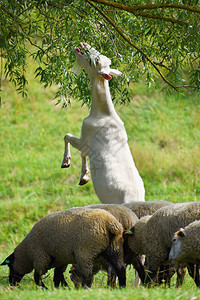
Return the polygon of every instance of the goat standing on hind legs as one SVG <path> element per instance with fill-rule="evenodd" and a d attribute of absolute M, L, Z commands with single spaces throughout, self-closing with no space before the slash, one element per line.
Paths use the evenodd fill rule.
<path fill-rule="evenodd" d="M 103 203 L 116 203 L 114 204 L 127 203 L 133 201 L 144 201 L 145 192 L 143 182 L 134 163 L 127 141 L 127 134 L 123 123 L 116 112 L 111 98 L 108 81 L 114 76 L 120 76 L 122 72 L 110 68 L 111 60 L 103 55 L 86 43 L 80 43 L 81 51 L 77 46 L 75 49 L 75 54 L 78 62 L 84 69 L 90 78 L 92 90 L 92 102 L 90 114 L 83 121 L 81 135 L 80 139 L 68 134 L 64 137 L 65 145 L 65 149 L 64 158 L 61 167 L 66 168 L 70 166 L 70 161 L 71 157 L 70 150 L 70 144 L 81 152 L 82 164 L 82 171 L 79 185 L 82 185 L 88 182 L 89 178 L 88 174 L 89 170 L 87 163 L 86 156 L 89 156 L 91 175 L 95 191 L 99 199 Z"/>

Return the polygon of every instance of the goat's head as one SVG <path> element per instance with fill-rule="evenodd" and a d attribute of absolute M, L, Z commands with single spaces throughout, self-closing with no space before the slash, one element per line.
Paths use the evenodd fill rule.
<path fill-rule="evenodd" d="M 97 76 L 99 76 L 104 79 L 109 80 L 112 78 L 111 75 L 115 76 L 119 76 L 123 73 L 115 69 L 111 69 L 110 67 L 111 63 L 111 60 L 105 56 L 100 54 L 99 52 L 86 43 L 80 43 L 80 45 L 81 49 L 77 47 L 75 49 L 75 53 L 77 60 L 78 64 L 82 66 L 87 73 L 89 77 L 91 80 Z"/>

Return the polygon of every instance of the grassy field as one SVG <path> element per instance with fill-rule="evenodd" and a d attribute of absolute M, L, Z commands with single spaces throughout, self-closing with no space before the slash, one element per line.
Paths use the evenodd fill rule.
<path fill-rule="evenodd" d="M 28 99 L 23 99 L 5 79 L 2 85 L 2 105 L 0 109 L 0 151 L 1 155 L 0 170 L 0 263 L 25 236 L 30 230 L 35 222 L 47 214 L 62 209 L 99 202 L 91 182 L 81 188 L 78 184 L 81 165 L 80 154 L 72 147 L 72 163 L 69 169 L 60 169 L 64 151 L 63 137 L 68 132 L 79 137 L 82 120 L 88 113 L 88 107 L 81 107 L 81 103 L 73 101 L 71 107 L 64 109 L 54 105 L 54 88 L 45 91 L 33 77 L 32 70 L 30 66 L 29 81 L 30 79 L 29 94 Z M 148 89 L 142 84 L 136 84 L 133 90 L 133 100 L 128 106 L 117 105 L 116 109 L 124 122 L 128 133 L 130 147 L 137 167 L 144 181 L 146 192 L 146 200 L 164 199 L 174 202 L 179 202 L 200 200 L 200 106 L 199 97 L 192 95 L 183 96 L 173 95 L 167 96 L 154 89 Z M 127 288 L 112 290 L 106 288 L 106 277 L 105 273 L 99 273 L 96 277 L 91 291 L 83 290 L 75 291 L 66 271 L 66 276 L 71 288 L 55 290 L 52 283 L 52 271 L 48 272 L 44 281 L 49 288 L 48 291 L 44 291 L 34 285 L 32 273 L 25 276 L 19 288 L 10 288 L 8 282 L 8 269 L 5 265 L 0 270 L 0 299 L 7 299 L 94 299 L 94 297 L 101 299 L 160 299 L 200 299 L 200 293 L 187 274 L 183 287 L 177 290 L 174 277 L 171 288 L 158 287 L 150 289 L 142 287 L 137 289 L 133 288 L 134 276 L 134 269 L 127 270 Z"/>

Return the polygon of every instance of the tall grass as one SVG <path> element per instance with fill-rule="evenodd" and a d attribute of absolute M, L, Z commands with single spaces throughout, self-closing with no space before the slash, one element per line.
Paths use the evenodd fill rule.
<path fill-rule="evenodd" d="M 81 103 L 74 100 L 71 107 L 65 109 L 55 106 L 54 96 L 55 88 L 44 90 L 33 77 L 31 65 L 29 77 L 30 82 L 28 98 L 24 99 L 14 91 L 14 87 L 4 79 L 2 89 L 2 105 L 0 109 L 0 152 L 1 156 L 0 165 L 0 251 L 0 262 L 13 251 L 14 247 L 22 240 L 32 227 L 35 222 L 48 213 L 67 208 L 99 202 L 91 182 L 81 188 L 78 184 L 81 165 L 80 155 L 77 150 L 71 148 L 72 154 L 72 163 L 69 169 L 60 169 L 64 151 L 63 137 L 68 132 L 79 137 L 82 120 L 88 113 L 88 107 L 81 107 Z M 126 126 L 130 146 L 136 165 L 144 181 L 146 192 L 146 200 L 164 199 L 176 202 L 199 200 L 200 196 L 200 120 L 199 116 L 200 108 L 199 99 L 193 95 L 181 96 L 175 95 L 167 96 L 154 89 L 148 89 L 142 84 L 138 84 L 133 87 L 133 101 L 128 105 L 119 106 L 115 107 Z M 170 289 L 162 287 L 151 289 L 142 288 L 133 289 L 134 275 L 133 270 L 127 270 L 127 289 L 121 290 L 117 289 L 113 291 L 106 288 L 106 274 L 96 275 L 92 291 L 76 291 L 70 282 L 68 272 L 66 274 L 72 290 L 64 289 L 54 290 L 52 283 L 52 270 L 45 280 L 50 289 L 44 292 L 34 285 L 32 274 L 25 276 L 19 288 L 14 289 L 8 288 L 8 268 L 0 267 L 0 299 L 30 299 L 34 297 L 48 299 L 62 298 L 78 299 L 82 298 L 95 299 L 93 297 L 115 299 L 168 299 L 177 298 L 185 299 L 198 298 L 199 292 L 188 275 L 181 290 L 175 290 L 175 278 Z"/>

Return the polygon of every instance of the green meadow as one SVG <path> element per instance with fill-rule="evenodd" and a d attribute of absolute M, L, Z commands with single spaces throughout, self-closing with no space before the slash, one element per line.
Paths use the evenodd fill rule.
<path fill-rule="evenodd" d="M 56 88 L 44 89 L 34 77 L 30 64 L 28 75 L 29 80 L 28 97 L 24 99 L 6 79 L 2 79 L 2 85 L 0 115 L 0 216 L 0 263 L 4 260 L 31 229 L 34 223 L 44 216 L 55 211 L 99 202 L 91 182 L 82 187 L 78 185 L 81 168 L 81 162 L 80 155 L 76 149 L 71 148 L 72 157 L 70 169 L 61 169 L 61 164 L 64 152 L 64 135 L 69 132 L 79 137 L 83 118 L 88 115 L 88 108 L 76 100 L 72 100 L 71 106 L 66 109 L 61 109 L 54 98 Z M 174 202 L 180 202 L 200 200 L 200 107 L 199 96 L 195 96 L 192 92 L 185 95 L 172 94 L 166 95 L 154 87 L 148 88 L 142 83 L 133 84 L 133 92 L 131 104 L 125 105 L 116 105 L 116 109 L 124 123 L 128 134 L 129 144 L 137 167 L 144 182 L 146 193 L 146 200 L 163 199 Z M 148 289 L 143 287 L 134 288 L 134 269 L 127 267 L 127 288 L 112 290 L 106 287 L 106 274 L 103 272 L 96 275 L 91 290 L 76 290 L 70 281 L 68 270 L 64 273 L 71 289 L 61 288 L 57 290 L 53 288 L 53 275 L 51 270 L 44 277 L 44 281 L 49 290 L 43 290 L 35 285 L 32 273 L 25 276 L 17 288 L 9 287 L 8 278 L 8 270 L 7 266 L 0 266 L 0 299 L 92 299 L 96 298 L 101 299 L 200 299 L 200 292 L 187 274 L 182 288 L 175 289 L 176 275 L 172 280 L 170 289 L 163 286 Z"/>

